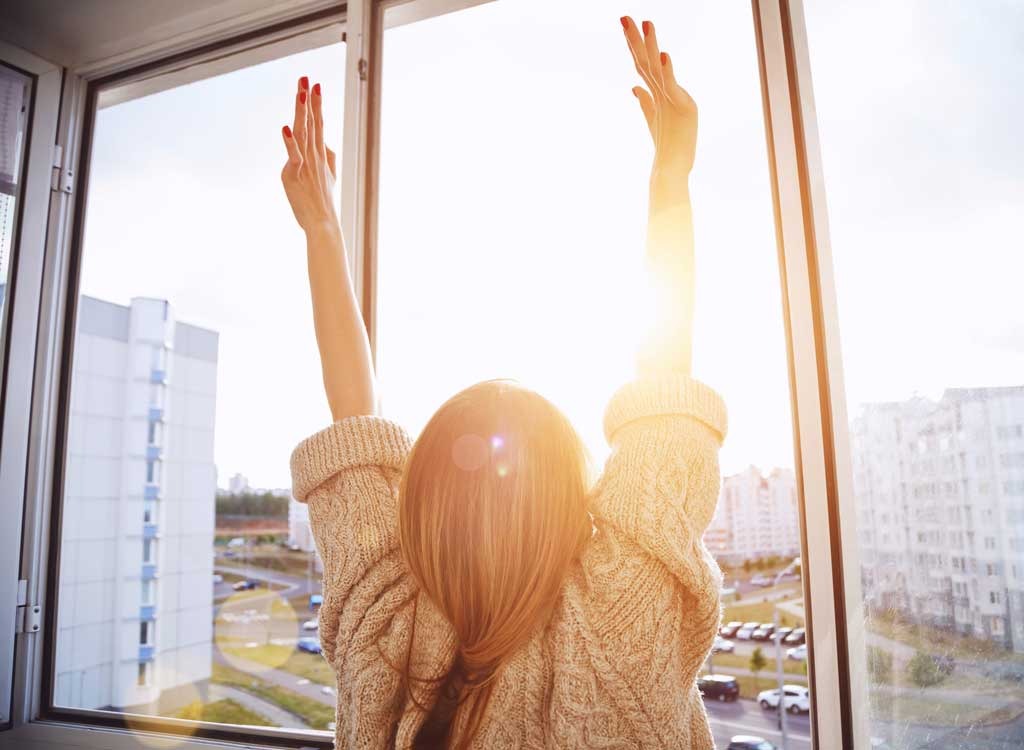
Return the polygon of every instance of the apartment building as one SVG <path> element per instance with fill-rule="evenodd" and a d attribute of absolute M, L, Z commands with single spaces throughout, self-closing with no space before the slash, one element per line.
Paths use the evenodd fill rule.
<path fill-rule="evenodd" d="M 851 435 L 863 584 L 869 608 L 896 613 L 925 623 L 988 640 L 1018 652 L 1024 652 L 1024 386 L 946 390 L 938 401 L 919 398 L 901 402 L 866 405 L 852 424 Z"/>
<path fill-rule="evenodd" d="M 77 320 L 61 538 L 54 704 L 82 708 L 129 707 L 153 704 L 164 692 L 210 678 L 212 623 L 212 557 L 216 480 L 213 456 L 218 333 L 176 321 L 171 306 L 164 300 L 134 297 L 128 307 L 82 296 Z"/>
<path fill-rule="evenodd" d="M 764 476 L 758 467 L 751 466 L 742 472 L 723 478 L 720 495 L 715 514 L 704 536 L 705 543 L 711 553 L 722 562 L 737 564 L 744 560 L 778 556 L 799 556 L 800 542 L 795 477 L 790 469 L 776 468 Z"/>

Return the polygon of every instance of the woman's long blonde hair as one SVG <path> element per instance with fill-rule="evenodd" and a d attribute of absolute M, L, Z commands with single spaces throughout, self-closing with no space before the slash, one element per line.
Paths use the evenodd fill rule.
<path fill-rule="evenodd" d="M 421 588 L 451 623 L 460 643 L 451 679 L 458 687 L 458 709 L 448 728 L 448 743 L 452 743 L 456 723 L 465 727 L 457 741 L 459 747 L 468 747 L 479 728 L 495 680 L 503 666 L 550 616 L 572 559 L 579 554 L 592 530 L 587 504 L 589 474 L 587 452 L 568 419 L 545 398 L 508 380 L 481 382 L 456 394 L 435 413 L 413 446 L 400 486 L 399 535 L 403 559 Z M 418 679 L 405 667 L 406 686 Z"/>

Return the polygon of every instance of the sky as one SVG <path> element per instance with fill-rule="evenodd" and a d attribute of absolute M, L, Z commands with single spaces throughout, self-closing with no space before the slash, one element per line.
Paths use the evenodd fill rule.
<path fill-rule="evenodd" d="M 694 374 L 724 394 L 731 428 L 721 456 L 725 474 L 748 466 L 792 466 L 792 438 L 778 269 L 751 8 L 745 3 L 500 1 L 384 32 L 379 236 L 379 380 L 383 412 L 416 433 L 446 397 L 482 378 L 513 377 L 553 399 L 575 422 L 597 462 L 606 454 L 599 423 L 607 398 L 630 377 L 641 301 L 640 273 L 652 146 L 631 87 L 637 83 L 617 19 L 624 12 L 657 22 L 660 42 L 701 110 L 698 155 L 691 181 L 697 239 L 697 287 Z M 809 0 L 806 7 L 835 265 L 846 388 L 851 412 L 863 402 L 940 395 L 944 387 L 1024 383 L 1024 312 L 1021 305 L 1024 158 L 1015 135 L 1022 131 L 1022 10 L 996 1 L 971 14 L 952 3 L 836 4 Z M 107 108 L 98 113 L 86 225 L 82 292 L 124 304 L 137 295 L 169 299 L 178 319 L 220 332 L 215 455 L 221 487 L 237 471 L 261 487 L 288 487 L 288 455 L 299 440 L 330 423 L 312 325 L 303 242 L 279 184 L 285 156 L 278 132 L 289 116 L 296 77 L 306 73 L 325 87 L 329 144 L 340 151 L 344 48 L 340 43 Z"/>

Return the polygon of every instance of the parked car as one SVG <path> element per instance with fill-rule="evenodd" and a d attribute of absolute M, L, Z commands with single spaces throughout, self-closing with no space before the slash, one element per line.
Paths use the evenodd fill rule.
<path fill-rule="evenodd" d="M 213 577 L 213 583 L 219 583 L 223 582 L 223 576 L 220 574 L 214 574 Z"/>
<path fill-rule="evenodd" d="M 777 750 L 777 746 L 761 737 L 749 735 L 737 735 L 732 737 L 728 746 L 727 750 Z"/>
<path fill-rule="evenodd" d="M 712 653 L 733 653 L 736 645 L 731 641 L 716 634 L 712 649 Z"/>
<path fill-rule="evenodd" d="M 302 623 L 302 629 L 306 631 L 313 631 L 317 630 L 319 625 L 318 618 L 313 618 Z"/>
<path fill-rule="evenodd" d="M 796 661 L 806 662 L 807 658 L 807 644 L 788 649 L 786 653 L 787 658 Z"/>
<path fill-rule="evenodd" d="M 801 713 L 808 713 L 810 709 L 810 696 L 808 687 L 796 685 L 784 685 L 785 694 L 784 703 L 785 710 L 792 714 Z M 780 700 L 779 689 L 765 690 L 758 694 L 757 700 L 762 709 L 778 709 Z"/>
<path fill-rule="evenodd" d="M 321 647 L 319 642 L 316 638 L 308 637 L 298 638 L 296 646 L 301 651 L 313 654 L 321 654 Z"/>
<path fill-rule="evenodd" d="M 777 641 L 781 641 L 789 635 L 793 630 L 793 628 L 787 627 L 776 628 L 772 635 L 770 639 L 774 642 Z"/>
<path fill-rule="evenodd" d="M 763 623 L 755 629 L 751 635 L 751 640 L 766 641 L 770 640 L 774 632 L 775 626 L 771 623 Z"/>
<path fill-rule="evenodd" d="M 754 622 L 747 622 L 738 630 L 735 637 L 740 640 L 750 640 L 753 633 L 760 625 L 760 623 Z"/>
<path fill-rule="evenodd" d="M 805 643 L 806 633 L 805 628 L 796 628 L 784 638 L 784 644 L 790 646 L 802 645 Z"/>
<path fill-rule="evenodd" d="M 232 548 L 245 546 L 245 539 L 242 537 L 235 537 L 227 542 L 227 546 Z"/>
<path fill-rule="evenodd" d="M 731 702 L 738 699 L 740 692 L 739 685 L 735 677 L 727 675 L 717 674 L 719 675 L 707 675 L 699 677 L 697 683 L 698 688 L 703 698 Z"/>
<path fill-rule="evenodd" d="M 768 587 L 772 585 L 772 580 L 766 576 L 762 575 L 756 575 L 750 579 L 750 584 L 755 586 L 762 587 Z"/>
<path fill-rule="evenodd" d="M 232 587 L 235 591 L 239 591 L 252 590 L 258 587 L 258 582 L 254 580 L 249 579 L 247 580 L 241 580 L 234 583 Z"/>
<path fill-rule="evenodd" d="M 740 621 L 731 621 L 721 626 L 719 630 L 719 635 L 725 638 L 731 638 L 735 637 L 737 632 L 744 624 Z"/>

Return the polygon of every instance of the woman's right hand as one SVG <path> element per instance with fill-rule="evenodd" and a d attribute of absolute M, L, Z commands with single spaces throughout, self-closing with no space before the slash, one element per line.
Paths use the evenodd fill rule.
<path fill-rule="evenodd" d="M 299 80 L 294 102 L 294 125 L 282 127 L 282 135 L 288 154 L 288 160 L 281 172 L 282 183 L 297 222 L 306 234 L 325 231 L 331 232 L 340 231 L 334 199 L 334 189 L 336 181 L 336 154 L 325 146 L 321 88 L 318 82 L 310 92 L 308 78 L 304 76 Z"/>
<path fill-rule="evenodd" d="M 644 20 L 639 29 L 630 17 L 624 16 L 620 20 L 636 68 L 647 87 L 637 86 L 632 89 L 639 101 L 655 145 L 655 157 L 652 176 L 666 173 L 676 176 L 689 174 L 694 162 L 697 131 L 697 107 L 691 96 L 675 80 L 671 57 L 659 49 L 653 23 Z"/>

